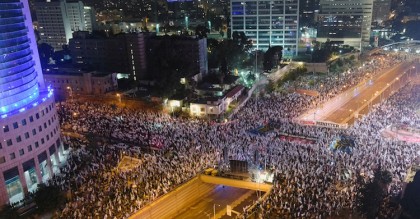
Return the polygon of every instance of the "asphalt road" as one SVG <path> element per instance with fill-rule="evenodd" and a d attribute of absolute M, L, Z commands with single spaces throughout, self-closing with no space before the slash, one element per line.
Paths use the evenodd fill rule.
<path fill-rule="evenodd" d="M 206 196 L 200 199 L 192 206 L 187 209 L 173 218 L 178 219 L 195 219 L 199 218 L 206 219 L 208 218 L 213 219 L 214 209 L 215 206 L 216 218 L 233 218 L 234 218 L 235 214 L 233 212 L 231 217 L 226 216 L 226 205 L 233 205 L 232 207 L 239 205 L 251 205 L 253 200 L 248 197 L 255 197 L 255 191 L 244 189 L 218 185 L 213 191 Z"/>
<path fill-rule="evenodd" d="M 379 97 L 379 101 L 387 97 L 391 93 L 384 92 L 384 89 L 389 89 L 390 91 L 397 90 L 396 88 L 401 86 L 405 78 L 401 79 L 401 75 L 406 71 L 408 71 L 413 66 L 409 63 L 403 63 L 398 66 L 381 75 L 377 78 L 372 81 L 374 82 L 370 84 L 366 84 L 364 89 L 360 89 L 360 92 L 356 91 L 353 92 L 353 97 L 348 101 L 342 105 L 331 114 L 323 120 L 330 121 L 336 123 L 341 124 L 349 122 L 351 124 L 355 120 L 350 118 L 354 113 L 359 111 L 365 105 L 366 105 L 374 99 Z"/>
<path fill-rule="evenodd" d="M 318 121 L 327 121 L 339 124 L 347 124 L 351 125 L 354 121 L 356 117 L 367 113 L 370 106 L 386 98 L 400 87 L 403 86 L 407 75 L 402 77 L 403 73 L 411 71 L 414 73 L 416 69 L 410 70 L 413 65 L 409 62 L 405 62 L 390 69 L 379 76 L 371 80 L 371 82 L 365 81 L 356 86 L 352 87 L 323 105 L 319 108 L 311 110 L 302 115 L 300 118 L 306 120 L 310 120 L 314 119 Z M 418 64 L 415 68 L 419 68 Z"/>

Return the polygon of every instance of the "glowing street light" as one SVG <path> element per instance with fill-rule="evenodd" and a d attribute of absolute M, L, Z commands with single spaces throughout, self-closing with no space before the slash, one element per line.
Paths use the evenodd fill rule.
<path fill-rule="evenodd" d="M 118 97 L 120 104 L 121 102 L 121 94 L 117 93 L 116 96 Z"/>
<path fill-rule="evenodd" d="M 73 91 L 71 87 L 69 86 L 67 86 L 66 89 L 68 90 L 69 94 L 70 97 L 72 102 L 73 102 Z"/>

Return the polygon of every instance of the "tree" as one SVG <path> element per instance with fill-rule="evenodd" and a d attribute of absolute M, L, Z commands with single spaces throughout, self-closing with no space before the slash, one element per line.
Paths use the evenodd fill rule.
<path fill-rule="evenodd" d="M 391 174 L 389 171 L 378 169 L 375 170 L 373 179 L 366 183 L 362 182 L 361 176 L 358 180 L 359 187 L 356 198 L 357 210 L 364 216 L 369 219 L 375 219 L 377 216 L 382 202 L 384 198 L 387 193 L 387 188 L 391 180 Z"/>
<path fill-rule="evenodd" d="M 234 32 L 232 39 L 226 39 L 220 42 L 213 40 L 208 40 L 209 60 L 209 66 L 214 67 L 220 67 L 221 73 L 227 75 L 230 69 L 243 69 L 251 66 L 255 63 L 250 63 L 249 61 L 251 58 L 250 50 L 252 47 L 252 41 L 247 38 L 243 32 Z"/>
<path fill-rule="evenodd" d="M 34 200 L 38 208 L 41 213 L 44 212 L 50 211 L 56 209 L 65 202 L 65 197 L 58 187 L 54 186 L 48 186 L 44 184 L 40 184 L 39 186 L 38 184 L 38 189 L 35 193 L 34 198 Z"/>
<path fill-rule="evenodd" d="M 420 40 L 420 29 L 418 28 L 420 25 L 420 21 L 408 21 L 406 25 L 406 33 L 405 35 L 410 38 L 413 38 L 415 40 Z"/>
<path fill-rule="evenodd" d="M 283 47 L 279 46 L 273 46 L 275 47 L 271 47 L 265 52 L 264 56 L 264 60 L 263 65 L 265 71 L 269 71 L 270 70 L 274 67 L 276 67 L 279 61 L 282 57 L 282 53 Z"/>
<path fill-rule="evenodd" d="M 215 39 L 207 39 L 208 57 L 208 67 L 211 68 L 216 68 L 220 67 L 221 61 L 220 56 L 219 41 L 218 41 Z"/>
<path fill-rule="evenodd" d="M 48 64 L 50 60 L 51 57 L 52 59 L 54 52 L 54 48 L 48 44 L 46 43 L 42 43 L 38 45 L 38 51 L 41 64 L 41 66 L 45 69 Z"/>
<path fill-rule="evenodd" d="M 0 212 L 0 218 L 15 219 L 20 218 L 20 216 L 16 208 L 10 205 L 5 205 Z"/>
<path fill-rule="evenodd" d="M 403 197 L 401 201 L 401 205 L 403 210 L 402 218 L 413 219 L 415 219 L 420 218 L 420 171 L 416 171 L 418 172 L 415 174 L 413 182 L 408 183 Z"/>
<path fill-rule="evenodd" d="M 196 25 L 195 31 L 195 35 L 199 37 L 200 39 L 205 38 L 207 38 L 207 34 L 211 32 L 210 31 L 207 27 L 202 25 L 198 25 L 197 27 Z"/>
<path fill-rule="evenodd" d="M 181 44 L 174 43 L 176 42 L 178 36 L 166 36 L 155 49 L 151 50 L 149 56 L 151 65 L 149 69 L 153 78 L 157 83 L 156 85 L 157 89 L 157 94 L 161 96 L 168 97 L 173 95 L 177 89 L 181 88 L 180 79 L 181 78 L 187 77 L 196 72 L 192 72 L 194 67 L 189 64 L 189 60 L 185 59 L 184 48 Z"/>

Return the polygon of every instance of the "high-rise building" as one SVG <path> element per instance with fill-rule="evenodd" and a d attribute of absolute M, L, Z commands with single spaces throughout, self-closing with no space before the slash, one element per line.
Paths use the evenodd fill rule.
<path fill-rule="evenodd" d="M 68 44 L 70 38 L 71 38 L 74 31 L 91 31 L 95 25 L 96 19 L 94 13 L 94 8 L 86 6 L 80 1 L 71 1 L 67 2 L 64 0 L 41 0 L 34 3 L 39 26 L 40 39 L 44 42 L 52 46 L 56 50 L 62 50 L 62 46 Z"/>
<path fill-rule="evenodd" d="M 69 1 L 65 4 L 66 8 L 67 16 L 69 20 L 71 29 L 73 31 L 87 31 L 91 32 L 93 29 L 94 24 L 95 26 L 95 12 L 93 8 L 89 6 L 85 6 L 83 2 L 82 1 L 78 1 L 72 2 Z"/>
<path fill-rule="evenodd" d="M 254 48 L 258 50 L 266 50 L 271 46 L 283 46 L 284 56 L 292 55 L 297 55 L 298 47 L 298 34 L 299 12 L 299 0 L 231 0 L 231 32 L 237 31 L 244 32 L 253 42 Z"/>
<path fill-rule="evenodd" d="M 391 4 L 391 0 L 374 0 L 373 2 L 372 21 L 373 22 L 380 24 L 384 21 L 388 20 L 389 14 L 390 16 Z"/>
<path fill-rule="evenodd" d="M 60 137 L 59 120 L 56 111 L 52 90 L 45 86 L 38 55 L 37 47 L 29 9 L 28 0 L 1 0 L 0 5 L 0 122 L 0 205 L 20 201 L 27 193 L 36 190 L 38 184 L 47 181 L 58 169 L 58 165 L 65 159 L 63 146 Z"/>
<path fill-rule="evenodd" d="M 52 46 L 56 50 L 62 50 L 63 45 L 67 44 L 72 35 L 72 33 L 69 19 L 66 12 L 65 1 L 61 0 L 49 0 L 47 1 L 39 1 L 35 2 L 35 8 L 38 22 L 39 26 L 38 30 L 40 35 L 40 39 L 44 42 Z"/>
<path fill-rule="evenodd" d="M 133 77 L 135 81 L 145 78 L 147 73 L 146 45 L 147 40 L 151 34 L 142 32 L 138 33 L 134 32 L 135 33 L 129 33 L 125 34 L 128 54 L 130 72 Z"/>
<path fill-rule="evenodd" d="M 324 42 L 328 40 L 333 41 L 342 41 L 342 43 L 362 49 L 364 47 L 369 45 L 372 19 L 373 0 L 320 0 L 320 11 L 318 15 L 318 22 L 317 41 Z"/>

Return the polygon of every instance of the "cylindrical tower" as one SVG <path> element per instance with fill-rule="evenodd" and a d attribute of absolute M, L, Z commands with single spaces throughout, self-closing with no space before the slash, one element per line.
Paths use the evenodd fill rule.
<path fill-rule="evenodd" d="M 23 13 L 23 4 L 18 0 L 4 0 L 0 2 L 0 60 L 0 110 L 1 114 L 7 113 L 17 109 L 21 108 L 31 102 L 39 96 L 39 87 L 37 77 L 38 72 L 35 71 L 35 63 L 32 57 L 31 42 L 28 37 L 28 28 L 25 23 L 26 16 Z"/>
<path fill-rule="evenodd" d="M 60 164 L 65 158 L 60 136 L 59 120 L 56 112 L 53 93 L 52 89 L 45 88 L 43 80 L 29 7 L 28 0 L 0 0 L 0 205 L 17 202 L 23 199 L 28 192 L 35 191 L 38 184 L 46 181 L 57 171 Z"/>

